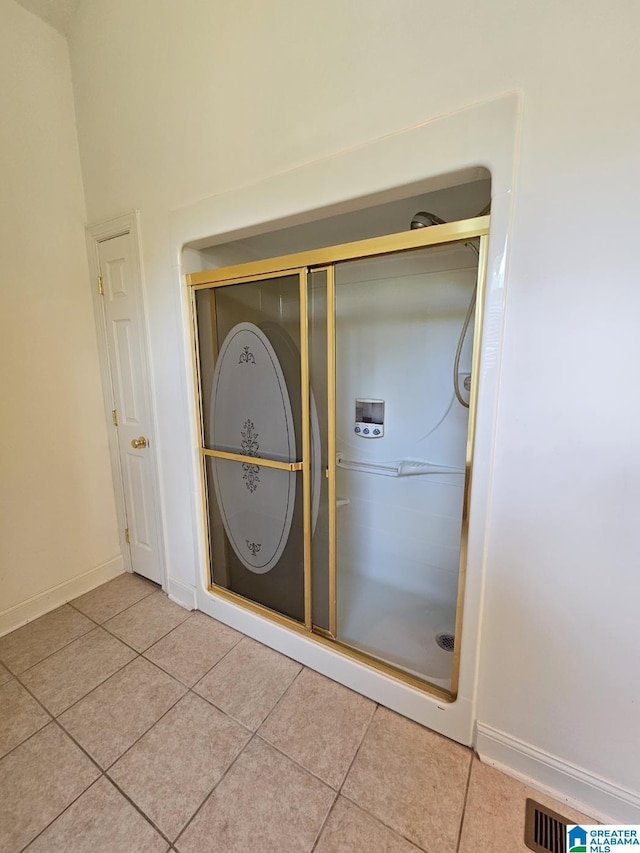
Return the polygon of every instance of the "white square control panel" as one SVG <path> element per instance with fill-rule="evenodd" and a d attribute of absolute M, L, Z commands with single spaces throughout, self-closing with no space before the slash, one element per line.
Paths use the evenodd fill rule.
<path fill-rule="evenodd" d="M 360 437 L 365 438 L 381 438 L 384 434 L 384 423 L 385 401 L 380 399 L 370 398 L 358 398 L 355 402 L 355 418 L 354 433 Z"/>

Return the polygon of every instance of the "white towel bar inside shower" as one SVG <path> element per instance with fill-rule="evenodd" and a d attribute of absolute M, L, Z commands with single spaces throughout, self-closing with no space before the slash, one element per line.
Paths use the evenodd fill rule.
<path fill-rule="evenodd" d="M 337 466 L 344 469 L 392 477 L 400 477 L 422 475 L 445 474 L 464 474 L 464 469 L 456 467 L 441 465 L 429 462 L 417 460 L 400 460 L 383 463 L 372 463 L 348 459 L 344 457 L 342 453 L 338 453 L 336 457 Z"/>

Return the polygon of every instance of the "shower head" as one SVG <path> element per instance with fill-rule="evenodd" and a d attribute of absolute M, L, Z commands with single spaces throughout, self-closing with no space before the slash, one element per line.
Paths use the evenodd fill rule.
<path fill-rule="evenodd" d="M 446 224 L 444 220 L 436 215 L 425 211 L 420 211 L 415 214 L 411 221 L 410 228 L 413 230 L 434 225 Z"/>

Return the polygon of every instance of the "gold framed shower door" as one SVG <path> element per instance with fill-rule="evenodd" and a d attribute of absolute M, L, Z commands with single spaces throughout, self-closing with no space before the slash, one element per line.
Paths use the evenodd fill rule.
<path fill-rule="evenodd" d="M 304 620 L 303 623 L 213 583 L 210 547 L 206 547 L 208 591 L 306 636 L 309 639 L 420 690 L 432 694 L 443 702 L 454 702 L 459 688 L 470 506 L 490 215 L 191 274 L 184 278 L 190 293 L 192 344 L 192 372 L 196 403 L 199 440 L 201 528 L 210 546 L 208 491 L 205 463 L 207 456 L 303 473 Z M 479 239 L 476 301 L 466 448 L 455 635 L 450 691 L 337 640 L 335 264 Z M 302 459 L 293 463 L 205 448 L 202 390 L 196 313 L 196 292 L 294 275 L 299 277 Z M 309 317 L 307 299 L 310 272 L 326 272 L 326 304 L 327 304 L 327 464 L 323 474 L 328 480 L 328 629 L 313 624 L 310 425 Z"/>

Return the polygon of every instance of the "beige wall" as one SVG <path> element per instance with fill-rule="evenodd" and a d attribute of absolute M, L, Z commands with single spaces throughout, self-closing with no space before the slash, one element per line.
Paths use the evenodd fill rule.
<path fill-rule="evenodd" d="M 83 0 L 70 44 L 88 215 L 94 221 L 134 207 L 141 208 L 169 574 L 186 586 L 197 582 L 190 495 L 190 440 L 178 280 L 170 251 L 169 214 L 174 209 L 348 149 L 516 88 L 522 92 L 523 112 L 507 280 L 506 314 L 481 648 L 478 720 L 555 763 L 556 771 L 584 772 L 585 784 L 607 785 L 640 810 L 637 754 L 640 694 L 637 602 L 640 598 L 637 508 L 640 504 L 636 371 L 640 358 L 637 239 L 640 133 L 637 105 L 639 8 L 635 0 L 562 0 L 429 3 L 424 0 L 367 0 L 203 2 L 199 0 Z M 309 203 L 321 206 L 323 185 Z"/>
<path fill-rule="evenodd" d="M 58 33 L 10 0 L 0 0 L 0 162 L 3 166 L 0 193 L 0 324 L 2 421 L 0 451 L 2 510 L 0 518 L 0 634 L 81 591 L 121 568 L 98 364 L 95 327 L 90 297 L 84 233 L 85 218 L 67 43 Z"/>

